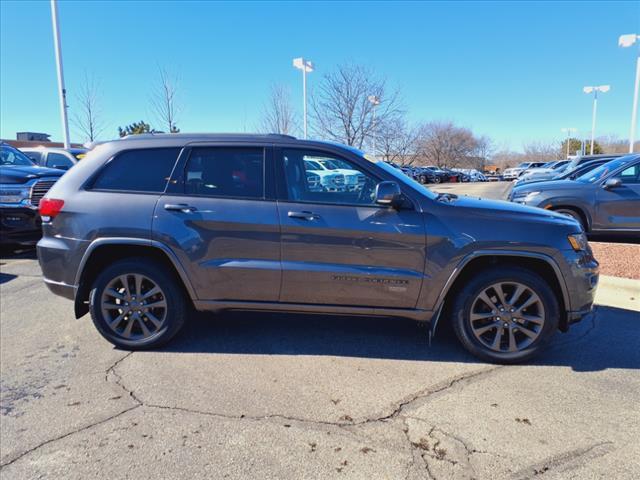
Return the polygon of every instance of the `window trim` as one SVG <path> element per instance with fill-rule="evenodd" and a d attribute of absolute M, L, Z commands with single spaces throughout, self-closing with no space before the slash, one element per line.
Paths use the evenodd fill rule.
<path fill-rule="evenodd" d="M 172 180 L 175 169 L 183 153 L 184 147 L 176 146 L 169 146 L 167 147 L 154 147 L 132 148 L 120 150 L 115 153 L 94 172 L 83 184 L 82 189 L 89 192 L 119 193 L 132 194 L 162 195 L 167 191 L 168 187 Z M 96 181 L 108 166 L 110 164 L 121 155 L 132 151 L 167 150 L 169 149 L 174 149 L 178 150 L 178 154 L 164 187 L 163 191 L 133 190 L 98 188 L 93 188 Z"/>

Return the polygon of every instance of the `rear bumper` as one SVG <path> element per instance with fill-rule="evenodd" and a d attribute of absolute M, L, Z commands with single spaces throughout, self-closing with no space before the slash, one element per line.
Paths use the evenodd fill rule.
<path fill-rule="evenodd" d="M 76 292 L 76 287 L 62 282 L 58 282 L 45 278 L 44 277 L 44 281 L 49 290 L 56 295 L 72 300 L 74 300 Z"/>

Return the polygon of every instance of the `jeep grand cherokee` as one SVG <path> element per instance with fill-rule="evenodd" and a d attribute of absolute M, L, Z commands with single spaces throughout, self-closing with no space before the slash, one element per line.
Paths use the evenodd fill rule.
<path fill-rule="evenodd" d="M 591 310 L 598 277 L 598 266 L 578 222 L 566 215 L 510 203 L 434 193 L 384 162 L 371 161 L 354 148 L 320 141 L 304 141 L 281 135 L 137 135 L 99 145 L 53 187 L 40 204 L 44 235 L 37 248 L 45 282 L 52 292 L 74 300 L 77 318 L 89 312 L 98 331 L 111 343 L 125 349 L 155 348 L 171 339 L 182 327 L 191 308 L 210 311 L 237 310 L 304 312 L 401 317 L 429 323 L 432 332 L 439 317 L 451 323 L 464 348 L 487 361 L 511 363 L 527 360 L 543 348 L 557 329 L 564 331 Z M 335 161 L 365 178 L 353 189 L 309 188 L 309 159 Z"/>

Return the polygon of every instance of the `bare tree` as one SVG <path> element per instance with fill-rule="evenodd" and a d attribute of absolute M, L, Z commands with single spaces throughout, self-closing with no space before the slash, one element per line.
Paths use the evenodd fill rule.
<path fill-rule="evenodd" d="M 455 126 L 453 123 L 448 121 L 444 122 L 439 122 L 430 122 L 422 126 L 419 133 L 417 143 L 417 148 L 421 163 L 452 167 L 463 165 L 467 160 L 476 151 L 477 145 L 477 141 L 470 129 Z"/>
<path fill-rule="evenodd" d="M 417 130 L 408 126 L 406 120 L 399 116 L 395 116 L 376 126 L 375 131 L 376 142 L 378 153 L 385 161 L 397 163 L 404 166 L 413 164 L 417 160 L 416 148 Z"/>
<path fill-rule="evenodd" d="M 159 122 L 163 126 L 160 128 L 166 128 L 169 133 L 177 133 L 180 131 L 176 124 L 176 118 L 180 110 L 177 100 L 177 77 L 168 73 L 164 68 L 159 68 L 159 82 L 154 92 L 152 93 L 151 102 L 153 112 Z"/>
<path fill-rule="evenodd" d="M 264 107 L 260 129 L 267 133 L 275 133 L 289 135 L 294 134 L 297 129 L 297 117 L 291 103 L 289 88 L 280 84 L 275 84 L 271 86 L 270 98 Z"/>
<path fill-rule="evenodd" d="M 523 146 L 524 154 L 522 158 L 522 162 L 546 162 L 558 160 L 564 157 L 564 153 L 561 148 L 561 142 L 553 141 L 554 142 L 535 141 L 527 143 Z"/>
<path fill-rule="evenodd" d="M 85 72 L 83 81 L 76 96 L 77 106 L 74 110 L 72 122 L 83 138 L 87 141 L 91 142 L 95 141 L 105 128 L 104 122 L 102 121 L 98 98 L 99 96 L 99 87 L 97 82 L 94 77 L 89 75 Z"/>
<path fill-rule="evenodd" d="M 314 132 L 317 136 L 349 145 L 362 148 L 366 140 L 372 136 L 376 124 L 381 125 L 391 118 L 401 114 L 398 92 L 388 92 L 385 80 L 376 78 L 372 71 L 364 67 L 355 65 L 342 65 L 335 71 L 325 75 L 311 97 L 311 110 L 310 115 L 313 121 L 312 126 Z M 378 98 L 380 103 L 375 107 L 369 100 L 370 95 Z"/>

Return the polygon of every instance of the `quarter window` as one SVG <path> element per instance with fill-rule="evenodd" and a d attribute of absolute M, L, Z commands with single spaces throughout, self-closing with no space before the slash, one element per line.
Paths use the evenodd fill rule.
<path fill-rule="evenodd" d="M 283 149 L 283 159 L 289 199 L 293 201 L 355 205 L 373 205 L 375 188 L 378 182 L 376 178 L 347 160 L 318 152 L 295 149 Z"/>
<path fill-rule="evenodd" d="M 160 192 L 164 191 L 181 148 L 158 148 L 156 149 L 138 149 L 121 152 L 108 163 L 93 183 L 92 189 L 120 191 Z"/>
<path fill-rule="evenodd" d="M 185 193 L 189 194 L 219 197 L 231 197 L 264 198 L 264 148 L 226 147 L 209 147 L 205 148 L 193 148 L 185 171 Z"/>

